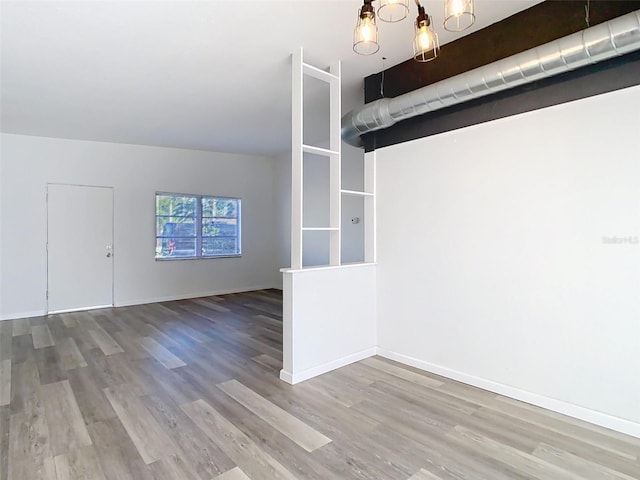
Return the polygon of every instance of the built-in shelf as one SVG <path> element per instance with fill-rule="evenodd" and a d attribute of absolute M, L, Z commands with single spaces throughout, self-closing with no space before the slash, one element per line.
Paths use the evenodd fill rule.
<path fill-rule="evenodd" d="M 340 152 L 339 152 L 324 148 L 312 146 L 303 144 L 302 149 L 304 153 L 308 153 L 317 155 L 326 156 L 340 155 Z"/>
<path fill-rule="evenodd" d="M 334 266 L 330 265 L 310 266 L 297 269 L 288 268 L 281 268 L 279 272 L 293 274 L 300 273 L 317 271 L 322 270 L 330 270 L 350 268 L 364 268 L 375 267 L 377 264 L 374 262 L 365 262 L 363 263 L 350 263 L 338 265 Z"/>
<path fill-rule="evenodd" d="M 345 195 L 356 196 L 372 197 L 375 195 L 372 193 L 359 191 L 347 190 L 341 190 L 341 193 Z"/>
<path fill-rule="evenodd" d="M 302 230 L 305 231 L 339 231 L 339 228 L 327 227 L 302 227 Z"/>
<path fill-rule="evenodd" d="M 302 64 L 303 69 L 303 73 L 317 79 L 328 83 L 332 81 L 340 80 L 340 77 L 331 73 L 321 69 L 305 63 Z"/>

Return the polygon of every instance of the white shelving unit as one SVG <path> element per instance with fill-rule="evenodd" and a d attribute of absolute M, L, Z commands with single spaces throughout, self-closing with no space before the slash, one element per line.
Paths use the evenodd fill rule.
<path fill-rule="evenodd" d="M 283 270 L 283 367 L 279 378 L 289 383 L 297 383 L 375 354 L 376 348 L 376 330 L 375 199 L 375 153 L 365 153 L 364 191 L 342 189 L 341 166 L 341 123 L 340 62 L 335 62 L 327 71 L 304 63 L 301 50 L 293 54 L 292 103 L 292 170 L 291 267 Z M 305 144 L 303 136 L 304 104 L 304 75 L 329 83 L 330 120 L 329 148 Z M 304 154 L 319 156 L 318 161 L 329 161 L 329 224 L 304 223 Z M 365 263 L 341 265 L 341 217 L 342 199 L 344 195 L 364 198 L 365 242 Z M 305 232 L 327 232 L 329 239 L 329 265 L 303 268 L 303 237 Z"/>
<path fill-rule="evenodd" d="M 341 266 L 341 246 L 342 240 L 341 223 L 342 195 L 365 197 L 365 263 L 375 263 L 375 233 L 373 229 L 375 206 L 375 183 L 374 179 L 375 163 L 374 154 L 365 154 L 365 191 L 358 191 L 342 189 L 341 169 L 341 69 L 340 62 L 335 62 L 326 71 L 304 62 L 302 48 L 293 54 L 292 77 L 292 207 L 291 270 L 303 269 L 303 232 L 329 232 L 329 266 Z M 304 193 L 304 153 L 324 157 L 329 163 L 329 226 L 305 226 L 303 211 Z M 327 83 L 329 87 L 329 149 L 303 143 L 304 119 L 304 81 L 305 75 Z"/>

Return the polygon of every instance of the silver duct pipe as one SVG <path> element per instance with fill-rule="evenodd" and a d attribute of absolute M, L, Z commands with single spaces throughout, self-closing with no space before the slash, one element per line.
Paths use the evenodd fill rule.
<path fill-rule="evenodd" d="M 389 127 L 400 121 L 488 95 L 615 57 L 640 49 L 640 10 L 639 10 L 587 29 L 495 62 L 446 79 L 394 98 L 384 98 L 355 109 L 345 115 L 342 120 L 342 139 L 352 145 L 362 147 L 361 135 Z"/>

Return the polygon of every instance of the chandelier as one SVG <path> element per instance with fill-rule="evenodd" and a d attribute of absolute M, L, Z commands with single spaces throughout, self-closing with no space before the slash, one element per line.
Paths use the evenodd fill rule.
<path fill-rule="evenodd" d="M 379 0 L 379 5 L 376 11 L 373 5 L 373 0 L 364 0 L 363 6 L 359 9 L 357 22 L 354 32 L 353 50 L 357 53 L 363 55 L 370 55 L 376 53 L 379 49 L 377 19 L 389 23 L 394 23 L 405 19 L 409 12 L 409 0 Z M 413 58 L 419 62 L 427 62 L 436 58 L 440 50 L 438 35 L 434 30 L 430 17 L 418 0 L 414 0 L 419 11 L 414 25 Z M 473 0 L 446 0 L 444 4 L 445 12 L 444 29 L 450 31 L 457 32 L 465 30 L 474 24 L 475 18 Z"/>

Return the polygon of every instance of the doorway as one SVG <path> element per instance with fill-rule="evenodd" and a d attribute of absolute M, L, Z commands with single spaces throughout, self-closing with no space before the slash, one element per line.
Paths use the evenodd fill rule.
<path fill-rule="evenodd" d="M 113 188 L 107 187 L 55 184 L 47 184 L 47 313 L 56 313 L 108 307 L 113 306 Z"/>

